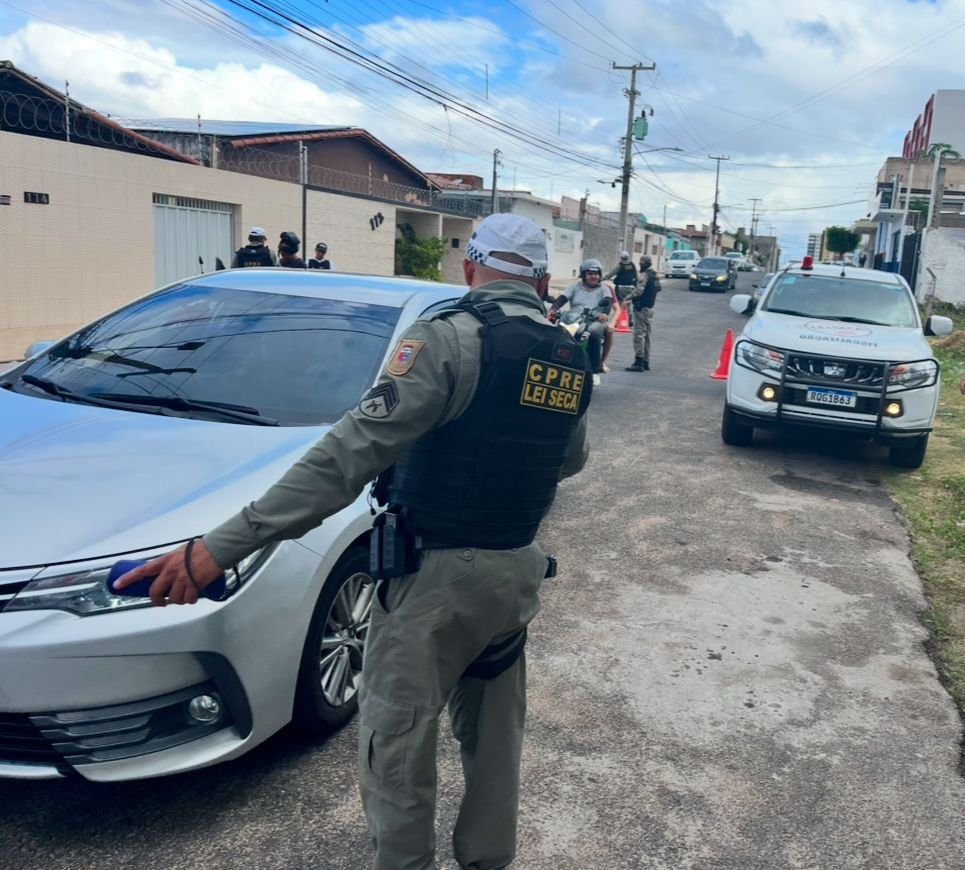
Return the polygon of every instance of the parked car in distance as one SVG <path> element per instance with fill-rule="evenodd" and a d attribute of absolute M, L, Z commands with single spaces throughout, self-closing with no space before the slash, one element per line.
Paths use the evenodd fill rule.
<path fill-rule="evenodd" d="M 732 261 L 735 267 L 739 271 L 744 271 L 746 264 L 746 259 L 744 254 L 738 251 L 724 253 L 724 257 Z"/>
<path fill-rule="evenodd" d="M 845 437 L 862 438 L 889 445 L 891 464 L 912 469 L 922 465 L 940 394 L 940 368 L 925 335 L 948 335 L 954 326 L 949 318 L 935 315 L 923 324 L 914 298 L 904 278 L 895 273 L 842 266 L 812 265 L 807 258 L 800 264 L 779 272 L 764 289 L 760 304 L 735 344 L 726 386 L 721 431 L 723 442 L 739 447 L 751 444 L 754 428 L 804 427 L 823 430 Z M 743 314 L 751 296 L 739 293 L 730 299 L 731 310 Z"/>
<path fill-rule="evenodd" d="M 696 264 L 689 276 L 689 290 L 710 290 L 718 292 L 725 292 L 736 287 L 736 269 L 732 261 L 725 257 L 705 257 Z"/>
<path fill-rule="evenodd" d="M 149 559 L 213 528 L 263 493 L 366 393 L 401 336 L 418 317 L 456 302 L 466 288 L 425 281 L 282 269 L 249 268 L 214 272 L 173 284 L 116 310 L 0 375 L 0 461 L 5 467 L 0 504 L 0 776 L 33 779 L 78 775 L 92 781 L 131 780 L 192 770 L 240 756 L 292 721 L 311 733 L 342 726 L 354 714 L 374 591 L 368 555 L 372 518 L 365 493 L 298 540 L 270 545 L 229 570 L 224 600 L 203 600 L 190 607 L 154 607 L 148 599 L 113 594 L 106 581 L 117 560 Z M 384 416 L 385 406 L 372 399 L 371 413 Z"/>
<path fill-rule="evenodd" d="M 671 253 L 670 257 L 666 260 L 666 268 L 665 277 L 669 278 L 680 277 L 687 277 L 690 273 L 693 267 L 700 259 L 700 255 L 697 251 L 691 250 L 679 250 Z"/>

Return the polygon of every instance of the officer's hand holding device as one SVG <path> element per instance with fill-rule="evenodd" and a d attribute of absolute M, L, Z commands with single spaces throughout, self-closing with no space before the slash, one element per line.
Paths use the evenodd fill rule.
<path fill-rule="evenodd" d="M 179 604 L 195 604 L 204 594 L 204 590 L 223 577 L 224 571 L 217 563 L 201 539 L 194 539 L 185 546 L 150 561 L 130 571 L 111 583 L 111 590 L 123 594 L 124 589 L 131 587 L 151 577 L 155 577 L 148 592 L 153 604 L 164 607 L 167 603 Z"/>

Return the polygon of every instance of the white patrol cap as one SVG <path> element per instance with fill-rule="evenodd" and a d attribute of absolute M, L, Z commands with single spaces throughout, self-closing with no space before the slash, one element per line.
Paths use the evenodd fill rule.
<path fill-rule="evenodd" d="M 532 221 L 515 214 L 493 214 L 482 221 L 466 245 L 466 258 L 501 272 L 527 277 L 541 278 L 547 273 L 548 257 L 544 232 Z M 528 261 L 529 265 L 513 263 L 492 254 L 512 253 Z"/>
<path fill-rule="evenodd" d="M 250 229 L 248 236 L 249 238 L 254 237 L 259 237 L 267 239 L 267 234 L 263 227 L 255 226 Z"/>

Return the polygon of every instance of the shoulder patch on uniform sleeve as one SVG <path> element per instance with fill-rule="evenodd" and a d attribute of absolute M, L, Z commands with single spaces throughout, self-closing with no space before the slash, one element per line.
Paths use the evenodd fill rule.
<path fill-rule="evenodd" d="M 386 367 L 387 372 L 395 376 L 404 376 L 410 371 L 426 342 L 421 340 L 402 339 L 393 352 L 392 358 Z"/>
<path fill-rule="evenodd" d="M 399 404 L 398 394 L 395 385 L 389 381 L 377 385 L 368 391 L 361 400 L 358 407 L 360 412 L 365 416 L 374 419 L 387 418 Z"/>

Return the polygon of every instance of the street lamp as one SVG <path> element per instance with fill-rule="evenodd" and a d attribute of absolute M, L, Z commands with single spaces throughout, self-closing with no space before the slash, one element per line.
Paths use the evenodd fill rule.
<path fill-rule="evenodd" d="M 628 209 L 629 185 L 632 172 L 632 162 L 626 161 L 622 176 L 618 181 L 622 184 L 620 217 L 619 226 L 619 251 L 626 250 Z M 636 150 L 636 155 L 641 155 L 663 151 L 682 152 L 684 149 L 674 146 L 662 146 L 644 151 Z"/>

